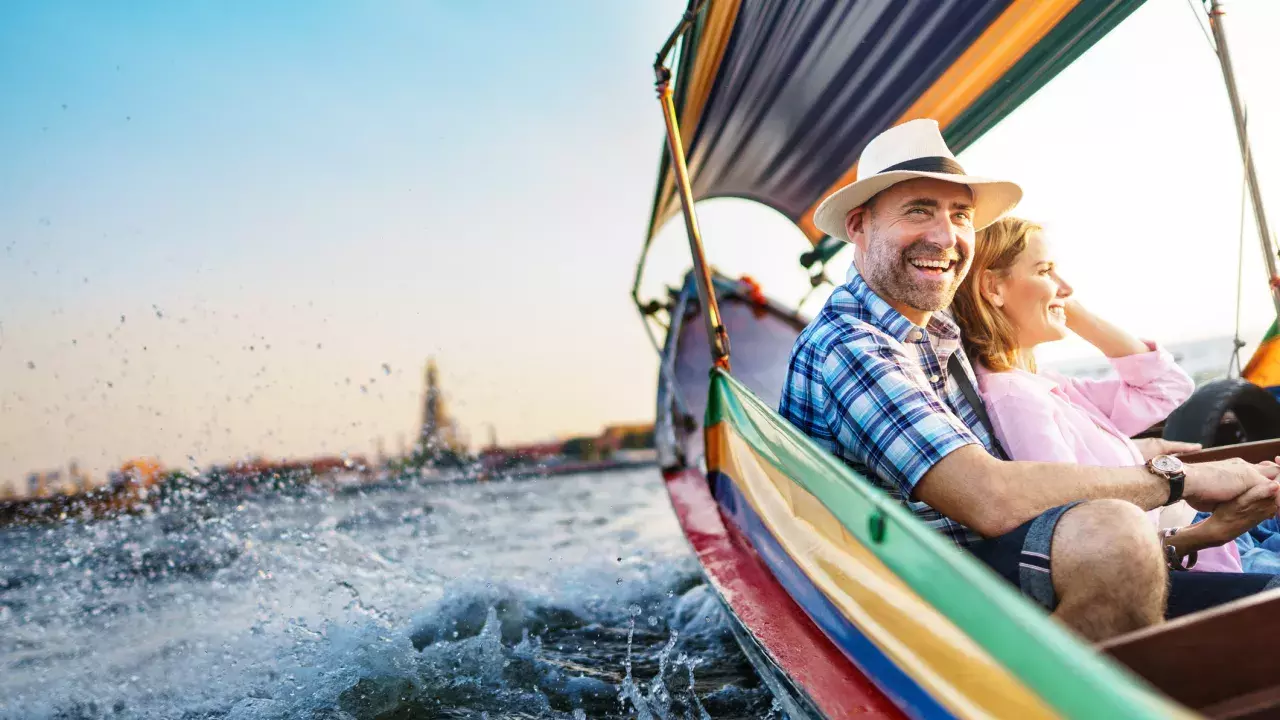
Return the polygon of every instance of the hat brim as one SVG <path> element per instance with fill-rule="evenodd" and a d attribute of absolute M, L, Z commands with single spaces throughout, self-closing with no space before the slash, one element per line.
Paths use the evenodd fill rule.
<path fill-rule="evenodd" d="M 883 173 L 857 181 L 838 190 L 821 203 L 814 214 L 814 225 L 823 232 L 842 241 L 849 242 L 846 226 L 846 217 L 850 211 L 862 205 L 879 193 L 898 183 L 917 178 L 930 178 L 968 186 L 972 190 L 974 207 L 974 228 L 979 230 L 1007 215 L 1016 207 L 1022 196 L 1022 189 L 1012 182 L 972 176 L 930 172 L 901 170 Z"/>

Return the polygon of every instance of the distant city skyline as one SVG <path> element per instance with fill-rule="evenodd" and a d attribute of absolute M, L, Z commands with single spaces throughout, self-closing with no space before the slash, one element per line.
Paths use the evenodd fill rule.
<path fill-rule="evenodd" d="M 424 358 L 436 356 L 452 414 L 475 446 L 495 430 L 508 445 L 559 438 L 653 418 L 657 360 L 627 294 L 650 210 L 663 131 L 649 64 L 685 2 L 190 5 L 74 1 L 0 6 L 0 81 L 6 89 L 0 134 L 0 483 L 72 461 L 98 477 L 132 457 L 159 457 L 168 467 L 202 466 L 252 455 L 285 457 L 374 452 L 380 437 L 390 452 L 418 436 Z M 1169 344 L 1225 334 L 1233 324 L 1242 173 L 1218 65 L 1185 2 L 1148 3 L 961 157 L 966 169 L 1017 180 L 1027 191 L 1020 213 L 1047 224 L 1082 301 L 1124 326 Z M 794 304 L 810 289 L 796 259 L 807 243 L 783 217 L 745 201 L 719 198 L 699 205 L 708 256 L 724 273 L 753 275 L 771 297 Z M 1228 5 L 1233 54 L 1250 115 L 1265 198 L 1280 196 L 1280 97 L 1271 92 L 1271 69 L 1280 65 L 1280 3 L 1236 0 Z M 1243 330 L 1252 344 L 1273 318 L 1250 218 L 1246 218 Z M 690 263 L 679 219 L 660 231 L 641 294 L 656 298 Z M 1048 350 L 1047 358 L 1088 353 L 1076 340 Z M 828 269 L 838 280 L 850 260 L 846 251 Z M 830 291 L 824 287 L 803 306 L 811 313 Z"/>
<path fill-rule="evenodd" d="M 446 450 L 458 452 L 475 452 L 502 447 L 498 442 L 496 427 L 493 423 L 484 423 L 488 431 L 485 443 L 472 444 L 466 433 L 449 414 L 446 390 L 441 383 L 439 368 L 432 356 L 424 362 L 423 385 L 419 394 L 420 421 L 412 429 L 417 433 L 412 447 L 405 440 L 409 433 L 398 433 L 398 454 L 402 458 L 419 451 L 430 455 L 432 450 Z M 100 477 L 84 472 L 78 460 L 73 458 L 60 465 L 30 469 L 20 478 L 0 478 L 0 500 L 10 497 L 41 497 L 47 492 L 82 492 L 92 487 L 106 484 L 109 476 L 121 467 L 142 460 L 157 459 L 154 452 L 139 457 L 121 458 Z M 211 458 L 202 463 L 192 463 L 192 467 L 169 467 L 165 469 L 206 469 L 212 466 L 225 466 L 248 460 L 274 460 L 305 459 L 299 456 L 268 456 L 261 453 L 247 453 L 242 456 L 219 460 Z M 383 461 L 388 457 L 385 447 L 387 438 L 380 436 L 372 440 L 370 453 L 342 450 L 341 455 Z M 539 438 L 532 443 L 514 443 L 510 448 L 539 443 L 548 444 L 586 435 L 591 432 L 569 432 L 550 437 Z M 647 423 L 612 423 L 597 429 L 628 428 Z M 384 367 L 384 373 L 390 375 L 390 367 Z M 363 384 L 360 391 L 365 392 L 368 386 Z"/>

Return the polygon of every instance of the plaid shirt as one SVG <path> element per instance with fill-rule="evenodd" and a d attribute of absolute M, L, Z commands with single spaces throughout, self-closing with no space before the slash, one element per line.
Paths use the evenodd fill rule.
<path fill-rule="evenodd" d="M 923 521 L 963 547 L 982 538 L 977 533 L 944 516 L 930 506 L 911 498 L 916 484 L 938 461 L 962 446 L 979 443 L 998 458 L 1000 452 L 947 369 L 950 356 L 958 352 L 962 366 L 972 381 L 973 372 L 960 346 L 959 329 L 947 315 L 935 312 L 923 332 L 877 295 L 856 275 L 834 291 L 821 311 L 799 337 L 793 350 L 778 412 L 808 436 L 903 503 Z"/>

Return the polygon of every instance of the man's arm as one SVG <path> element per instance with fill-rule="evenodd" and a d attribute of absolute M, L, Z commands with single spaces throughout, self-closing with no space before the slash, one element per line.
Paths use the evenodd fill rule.
<path fill-rule="evenodd" d="M 1169 497 L 1169 483 L 1141 466 L 1125 467 L 1098 467 L 1058 463 L 1008 462 L 995 459 L 979 445 L 968 445 L 952 452 L 932 466 L 915 486 L 915 497 L 945 515 L 987 537 L 999 536 L 1012 530 L 1049 509 L 1077 500 L 1118 499 L 1130 501 L 1146 511 L 1163 505 Z M 1235 498 L 1255 485 L 1275 478 L 1280 471 L 1276 466 L 1255 466 L 1237 459 L 1187 466 L 1184 496 L 1193 507 L 1209 511 L 1218 504 Z"/>
<path fill-rule="evenodd" d="M 1110 468 L 1061 463 L 1004 462 L 990 455 L 971 432 L 920 380 L 918 369 L 898 348 L 871 338 L 852 338 L 834 345 L 820 368 L 828 394 L 822 411 L 836 440 L 858 461 L 885 482 L 988 538 L 1003 534 L 1051 508 L 1074 501 L 1112 498 L 1130 501 L 1146 510 L 1159 506 L 1169 499 L 1168 483 L 1142 467 Z M 1239 459 L 1187 466 L 1184 496 L 1195 509 L 1211 510 L 1280 472 L 1275 465 L 1261 471 Z"/>

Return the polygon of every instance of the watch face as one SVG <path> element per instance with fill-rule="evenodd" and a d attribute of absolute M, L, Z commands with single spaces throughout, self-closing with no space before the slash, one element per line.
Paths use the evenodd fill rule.
<path fill-rule="evenodd" d="M 1173 473 L 1183 471 L 1183 463 L 1177 458 L 1167 455 L 1159 455 L 1152 459 L 1152 466 L 1157 470 L 1164 473 Z"/>

